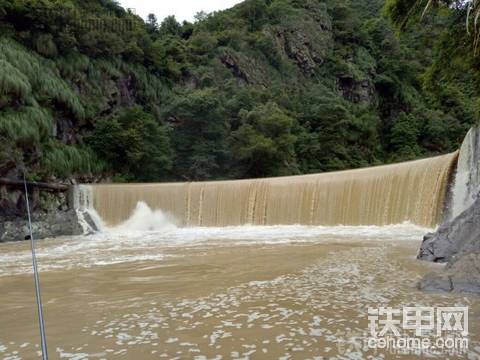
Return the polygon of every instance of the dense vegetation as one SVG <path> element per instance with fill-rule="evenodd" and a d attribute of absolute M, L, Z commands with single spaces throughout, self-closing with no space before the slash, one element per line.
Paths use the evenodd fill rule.
<path fill-rule="evenodd" d="M 193 180 L 271 176 L 329 171 L 418 158 L 455 150 L 477 116 L 478 99 L 475 57 L 458 51 L 459 45 L 452 44 L 451 33 L 459 30 L 463 10 L 446 7 L 428 14 L 420 26 L 403 22 L 407 0 L 367 0 L 248 0 L 229 10 L 212 14 L 199 13 L 195 23 L 179 23 L 171 16 L 159 24 L 153 15 L 145 22 L 110 0 L 0 0 L 0 176 L 15 176 L 25 167 L 32 178 L 76 177 L 87 180 L 109 175 L 118 181 Z M 379 15 L 385 10 L 406 31 L 397 37 L 388 19 Z"/>

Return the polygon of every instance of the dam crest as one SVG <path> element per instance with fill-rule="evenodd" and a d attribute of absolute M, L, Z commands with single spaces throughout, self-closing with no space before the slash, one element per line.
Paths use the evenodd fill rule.
<path fill-rule="evenodd" d="M 139 203 L 145 203 L 153 212 L 161 211 L 169 218 L 173 218 L 179 227 L 215 227 L 249 225 L 322 225 L 326 226 L 345 225 L 388 225 L 409 222 L 420 226 L 432 228 L 441 223 L 447 191 L 457 162 L 458 152 L 437 157 L 389 165 L 338 172 L 286 177 L 228 181 L 176 183 L 79 185 L 76 190 L 77 208 L 89 209 L 99 216 L 104 224 L 109 227 L 117 226 L 130 219 Z"/>

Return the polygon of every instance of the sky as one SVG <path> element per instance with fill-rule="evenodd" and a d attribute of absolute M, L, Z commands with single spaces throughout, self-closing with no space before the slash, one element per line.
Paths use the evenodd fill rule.
<path fill-rule="evenodd" d="M 175 15 L 178 21 L 182 22 L 184 20 L 193 21 L 196 13 L 203 10 L 208 13 L 214 11 L 227 9 L 242 1 L 243 0 L 119 0 L 119 3 L 125 8 L 135 9 L 135 13 L 145 19 L 148 14 L 152 13 L 156 15 L 160 23 L 166 16 Z"/>

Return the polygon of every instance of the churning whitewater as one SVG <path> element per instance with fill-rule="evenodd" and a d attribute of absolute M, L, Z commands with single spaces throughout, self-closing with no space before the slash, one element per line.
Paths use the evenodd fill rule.
<path fill-rule="evenodd" d="M 80 208 L 87 208 L 98 214 L 107 226 L 117 226 L 132 217 L 139 203 L 145 203 L 152 211 L 163 210 L 168 220 L 180 226 L 194 227 L 199 226 L 215 227 L 249 225 L 321 225 L 325 226 L 348 225 L 389 225 L 407 222 L 426 227 L 434 227 L 441 219 L 446 192 L 458 155 L 456 153 L 433 158 L 391 165 L 340 172 L 279 178 L 193 183 L 101 185 L 81 186 L 77 189 Z M 129 221 L 138 222 L 138 218 Z"/>
<path fill-rule="evenodd" d="M 41 272 L 88 268 L 141 261 L 164 261 L 169 249 L 175 248 L 192 249 L 208 246 L 238 246 L 308 244 L 321 243 L 326 240 L 347 241 L 354 239 L 361 241 L 414 241 L 419 239 L 428 230 L 408 223 L 384 227 L 374 226 L 340 226 L 336 227 L 314 226 L 252 226 L 211 228 L 179 228 L 165 220 L 164 216 L 158 211 L 145 210 L 144 205 L 140 205 L 131 219 L 119 226 L 111 228 L 106 228 L 92 236 L 82 236 L 71 238 L 61 238 L 49 240 L 47 244 L 41 244 L 38 254 Z M 21 244 L 3 245 L 0 255 L 0 277 L 31 273 L 31 253 Z M 137 222 L 146 212 L 148 216 Z"/>

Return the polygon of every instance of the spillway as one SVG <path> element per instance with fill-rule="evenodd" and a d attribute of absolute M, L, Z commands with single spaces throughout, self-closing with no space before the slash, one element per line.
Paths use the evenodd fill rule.
<path fill-rule="evenodd" d="M 288 177 L 227 181 L 179 183 L 127 184 L 103 184 L 83 186 L 78 190 L 86 203 L 98 213 L 107 226 L 115 226 L 129 219 L 139 202 L 145 202 L 152 210 L 160 210 L 174 217 L 180 226 L 197 226 L 212 227 L 251 225 L 387 225 L 408 222 L 427 227 L 433 227 L 441 221 L 448 185 L 458 157 L 458 152 L 438 157 L 396 164 L 338 172 Z"/>

